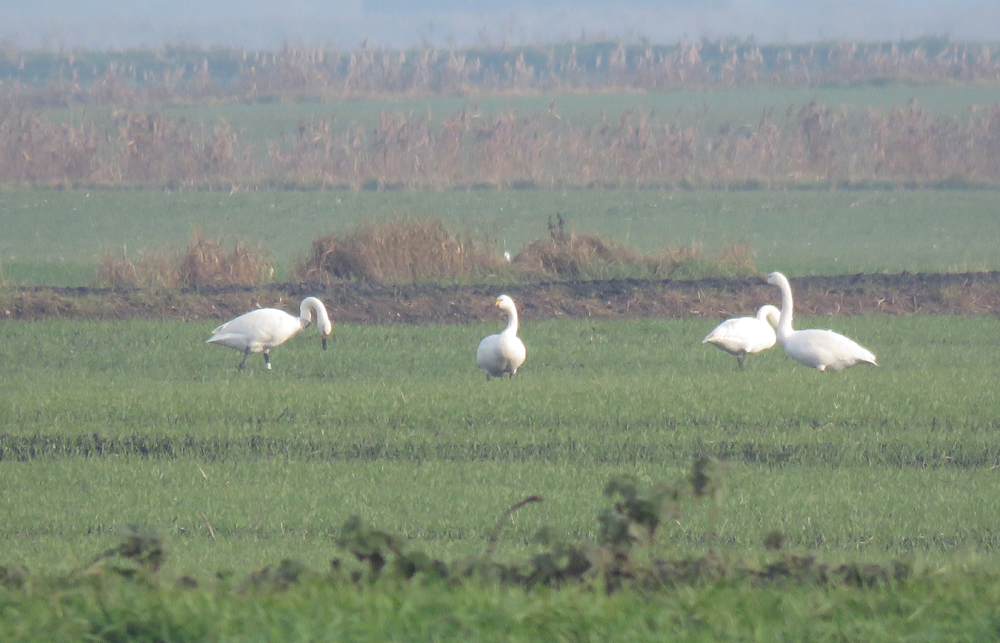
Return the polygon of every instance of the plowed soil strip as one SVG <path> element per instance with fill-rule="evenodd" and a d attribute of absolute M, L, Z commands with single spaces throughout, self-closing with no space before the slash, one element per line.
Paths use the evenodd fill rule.
<path fill-rule="evenodd" d="M 196 319 L 227 319 L 253 308 L 270 306 L 293 310 L 301 298 L 311 295 L 322 298 L 335 321 L 357 324 L 463 323 L 496 318 L 492 303 L 497 294 L 506 292 L 516 300 L 524 319 L 579 318 L 722 317 L 749 314 L 765 303 L 780 303 L 780 293 L 761 278 L 742 279 L 577 281 L 508 286 L 476 285 L 384 285 L 357 283 L 322 285 L 281 283 L 255 289 L 234 287 L 174 291 L 82 288 L 7 288 L 0 291 L 0 315 L 7 319 L 37 319 L 53 317 L 100 319 L 161 318 Z M 791 278 L 798 315 L 907 314 L 997 314 L 1000 309 L 1000 272 L 963 273 L 867 274 Z"/>

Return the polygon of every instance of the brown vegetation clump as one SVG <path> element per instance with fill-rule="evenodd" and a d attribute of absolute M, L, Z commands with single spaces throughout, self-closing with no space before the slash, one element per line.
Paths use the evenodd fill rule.
<path fill-rule="evenodd" d="M 646 262 L 640 253 L 592 235 L 574 233 L 565 231 L 565 219 L 561 214 L 557 214 L 555 223 L 550 219 L 548 223 L 548 236 L 529 242 L 513 262 L 524 272 L 532 272 L 559 279 L 576 279 L 595 272 L 601 268 L 642 265 Z"/>
<path fill-rule="evenodd" d="M 254 251 L 234 241 L 231 251 L 221 244 L 206 239 L 198 232 L 185 253 L 165 251 L 140 251 L 137 260 L 130 259 L 126 247 L 120 260 L 107 250 L 97 270 L 97 280 L 100 285 L 116 288 L 197 288 L 235 285 L 242 286 L 258 286 L 270 280 L 275 269 L 261 251 Z"/>
<path fill-rule="evenodd" d="M 744 244 L 734 244 L 724 249 L 719 259 L 708 259 L 697 245 L 663 249 L 651 257 L 598 236 L 567 231 L 565 218 L 560 214 L 548 222 L 548 235 L 525 243 L 523 251 L 505 261 L 496 239 L 475 240 L 469 233 L 451 233 L 441 221 L 402 219 L 384 223 L 366 223 L 344 234 L 332 234 L 313 241 L 311 254 L 295 271 L 294 278 L 300 281 L 326 283 L 345 281 L 391 284 L 427 282 L 466 283 L 478 278 L 503 279 L 510 283 L 528 283 L 540 280 L 560 281 L 616 278 L 739 277 L 755 274 L 752 248 Z"/>
<path fill-rule="evenodd" d="M 345 234 L 332 234 L 313 241 L 311 256 L 296 270 L 296 278 L 307 281 L 353 280 L 378 283 L 415 283 L 419 281 L 460 280 L 501 269 L 503 261 L 492 240 L 477 241 L 468 233 L 451 233 L 441 221 L 402 218 L 393 221 L 365 223 Z"/>
<path fill-rule="evenodd" d="M 171 289 L 178 287 L 180 281 L 175 259 L 168 252 L 140 250 L 137 258 L 131 259 L 126 245 L 120 259 L 107 250 L 97 269 L 97 280 L 99 285 L 114 288 L 151 288 L 155 287 Z"/>
<path fill-rule="evenodd" d="M 270 280 L 274 273 L 274 268 L 261 251 L 253 251 L 234 240 L 231 252 L 227 251 L 224 245 L 207 240 L 199 232 L 185 253 L 180 259 L 178 269 L 181 284 L 186 287 L 197 288 L 208 286 L 239 285 L 244 286 L 256 286 Z"/>

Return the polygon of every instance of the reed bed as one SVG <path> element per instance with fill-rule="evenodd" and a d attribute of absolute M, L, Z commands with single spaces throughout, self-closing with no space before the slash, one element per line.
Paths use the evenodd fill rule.
<path fill-rule="evenodd" d="M 782 112 L 766 109 L 754 125 L 725 123 L 713 131 L 707 127 L 701 113 L 661 116 L 639 107 L 625 111 L 617 121 L 578 122 L 560 117 L 555 102 L 548 113 L 520 114 L 513 111 L 486 115 L 466 106 L 439 121 L 429 114 L 382 113 L 374 127 L 360 123 L 339 126 L 333 117 L 303 119 L 292 139 L 269 141 L 267 155 L 260 155 L 222 118 L 214 124 L 198 124 L 157 114 L 127 113 L 119 117 L 114 132 L 86 118 L 75 124 L 57 124 L 17 111 L 0 111 L 0 184 L 74 185 L 160 187 L 171 189 L 340 188 L 355 190 L 437 190 L 463 188 L 662 188 L 917 187 L 1000 186 L 1000 103 L 948 117 L 935 117 L 915 104 L 887 110 L 833 107 L 814 102 Z"/>
<path fill-rule="evenodd" d="M 607 42 L 573 42 L 539 46 L 452 48 L 446 50 L 428 46 L 408 51 L 362 47 L 353 50 L 287 45 L 280 51 L 253 51 L 231 48 L 164 47 L 158 50 L 48 52 L 5 50 L 8 64 L 0 68 L 0 107 L 26 107 L 182 105 L 211 102 L 254 102 L 337 101 L 345 98 L 557 92 L 644 91 L 685 88 L 851 85 L 870 83 L 1000 82 L 1000 50 L 993 44 L 949 41 L 946 37 L 888 42 L 831 42 L 796 45 L 771 45 L 733 39 L 705 40 L 672 44 Z"/>

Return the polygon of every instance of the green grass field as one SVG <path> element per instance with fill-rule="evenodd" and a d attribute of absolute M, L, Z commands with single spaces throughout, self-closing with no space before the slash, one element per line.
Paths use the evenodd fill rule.
<path fill-rule="evenodd" d="M 758 251 L 756 262 L 760 271 L 780 270 L 792 276 L 890 271 L 971 271 L 1000 269 L 994 241 L 1000 237 L 1000 219 L 996 215 L 996 193 L 987 191 L 831 191 L 753 192 L 567 191 L 487 191 L 426 193 L 278 192 L 234 194 L 203 192 L 95 191 L 13 189 L 0 191 L 0 268 L 9 284 L 74 286 L 94 284 L 97 264 L 107 250 L 119 257 L 126 246 L 132 258 L 142 249 L 185 248 L 196 230 L 217 241 L 238 237 L 263 246 L 279 264 L 275 279 L 284 279 L 295 261 L 309 252 L 311 241 L 324 234 L 345 230 L 364 221 L 408 215 L 441 219 L 449 226 L 489 235 L 496 231 L 506 248 L 516 255 L 526 241 L 544 236 L 549 218 L 562 213 L 570 230 L 601 235 L 648 253 L 666 246 L 700 244 L 709 255 L 734 242 L 748 243 Z"/>
<path fill-rule="evenodd" d="M 157 529 L 169 540 L 171 574 L 243 571 L 290 556 L 321 569 L 332 556 L 337 529 L 351 513 L 410 539 L 413 546 L 445 559 L 482 553 L 494 525 L 506 508 L 529 494 L 542 494 L 545 504 L 523 509 L 503 535 L 497 554 L 519 560 L 531 553 L 530 536 L 546 523 L 570 539 L 594 540 L 602 487 L 612 473 L 633 473 L 648 482 L 677 480 L 697 455 L 711 455 L 730 464 L 716 524 L 698 507 L 664 530 L 664 551 L 760 552 L 764 533 L 779 528 L 794 548 L 831 558 L 913 556 L 939 561 L 975 554 L 994 562 L 1000 551 L 994 517 L 1000 509 L 993 469 L 1000 461 L 998 376 L 990 355 L 996 354 L 1000 325 L 994 317 L 872 317 L 799 321 L 799 326 L 832 326 L 874 350 L 882 366 L 829 374 L 803 369 L 777 349 L 749 359 L 746 372 L 737 372 L 734 358 L 699 342 L 714 324 L 707 320 L 610 322 L 524 320 L 529 359 L 514 381 L 485 381 L 472 359 L 477 340 L 500 325 L 336 328 L 332 350 L 322 353 L 312 329 L 273 352 L 274 372 L 263 371 L 259 356 L 240 374 L 235 351 L 203 344 L 213 323 L 39 321 L 0 324 L 0 422 L 4 427 L 0 476 L 5 562 L 54 569 L 76 568 L 113 543 L 127 522 Z"/>
<path fill-rule="evenodd" d="M 797 320 L 797 327 L 833 327 L 875 351 L 881 366 L 828 375 L 805 369 L 774 348 L 736 371 L 734 358 L 699 342 L 718 320 L 522 321 L 529 358 L 514 381 L 488 381 L 474 366 L 475 345 L 502 322 L 457 326 L 337 326 L 330 351 L 322 352 L 313 329 L 274 351 L 270 373 L 257 355 L 241 374 L 236 351 L 203 344 L 216 322 L 49 320 L 0 324 L 0 566 L 27 565 L 35 574 L 20 588 L 0 569 L 0 641 L 605 640 L 990 640 L 1000 629 L 1000 536 L 996 468 L 1000 465 L 999 320 L 994 316 L 875 316 Z M 411 192 L 194 192 L 53 190 L 17 187 L 0 190 L 0 285 L 90 286 L 105 251 L 184 248 L 194 234 L 259 243 L 275 258 L 282 281 L 316 237 L 372 220 L 418 215 L 498 238 L 511 253 L 546 233 L 547 220 L 561 213 L 572 231 L 596 234 L 642 250 L 696 244 L 712 255 L 733 241 L 753 246 L 759 271 L 781 270 L 790 276 L 863 272 L 1000 270 L 995 191 L 902 191 L 695 192 L 567 190 Z M 520 562 L 542 549 L 530 537 L 544 525 L 567 540 L 594 543 L 608 476 L 629 472 L 645 483 L 679 480 L 703 454 L 725 462 L 724 486 L 715 506 L 698 504 L 661 528 L 651 556 L 674 558 L 714 552 L 730 560 L 765 561 L 764 536 L 775 529 L 787 535 L 786 550 L 832 561 L 906 559 L 915 571 L 906 584 L 865 591 L 842 587 L 724 583 L 608 595 L 582 588 L 534 590 L 414 584 L 334 585 L 310 579 L 287 592 L 238 593 L 212 581 L 215 571 L 247 572 L 292 557 L 321 573 L 328 569 L 340 527 L 351 514 L 408 539 L 408 546 L 449 561 L 483 553 L 503 511 L 531 493 L 546 500 L 521 509 L 502 533 L 495 557 Z M 765 88 L 584 96 L 526 96 L 164 108 L 164 115 L 209 123 L 225 117 L 244 142 L 261 146 L 295 133 L 299 119 L 336 117 L 335 126 L 372 125 L 383 110 L 441 119 L 474 102 L 481 113 L 545 114 L 553 97 L 560 117 L 585 125 L 641 105 L 661 117 L 701 115 L 705 130 L 756 122 L 768 107 L 779 117 L 812 101 L 859 111 L 916 105 L 942 118 L 996 102 L 995 86 Z M 131 523 L 159 532 L 170 554 L 153 583 L 76 573 L 121 539 Z M 197 591 L 173 586 L 186 573 L 203 583 Z M 82 114 L 54 111 L 54 117 L 76 123 Z"/>

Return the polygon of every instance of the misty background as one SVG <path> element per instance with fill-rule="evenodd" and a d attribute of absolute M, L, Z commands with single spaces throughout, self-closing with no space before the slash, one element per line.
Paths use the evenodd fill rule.
<path fill-rule="evenodd" d="M 175 45 L 238 47 L 275 50 L 287 43 L 353 49 L 364 43 L 372 47 L 403 48 L 417 46 L 525 45 L 567 41 L 616 39 L 662 43 L 731 37 L 752 39 L 762 43 L 797 43 L 830 40 L 884 41 L 934 36 L 974 42 L 1000 42 L 1000 0 L 813 0 L 624 0 L 616 3 L 596 0 L 506 0 L 501 2 L 481 0 L 284 0 L 205 1 L 193 0 L 33 0 L 0 0 L 0 41 L 8 47 L 53 49 L 113 49 Z"/>

